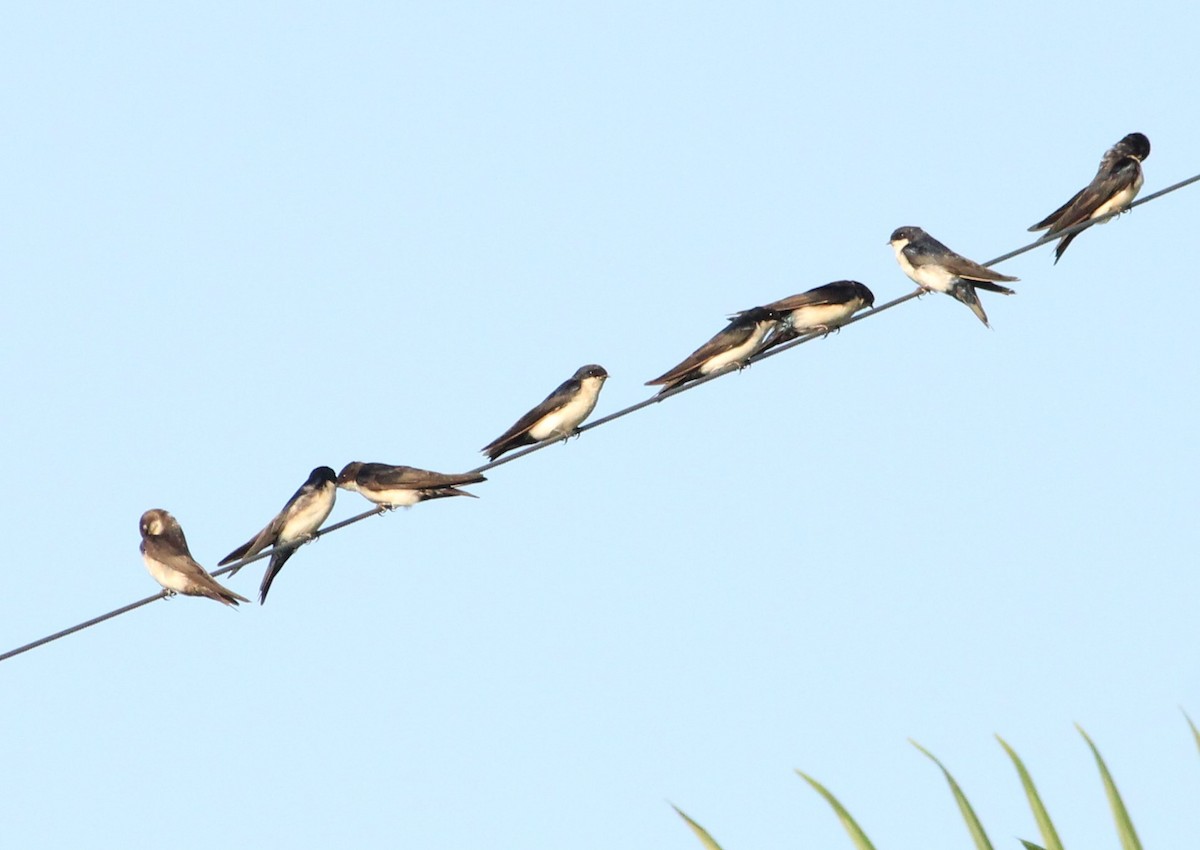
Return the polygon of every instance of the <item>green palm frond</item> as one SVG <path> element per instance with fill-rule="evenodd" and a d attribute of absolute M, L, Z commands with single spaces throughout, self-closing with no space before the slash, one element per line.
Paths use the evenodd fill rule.
<path fill-rule="evenodd" d="M 801 771 L 797 770 L 797 774 L 812 786 L 818 793 L 822 795 L 834 810 L 858 850 L 875 850 L 873 845 L 859 826 L 844 807 L 840 803 L 827 789 L 814 779 Z"/>
<path fill-rule="evenodd" d="M 977 850 L 994 850 L 981 823 L 959 785 L 941 762 L 927 750 L 910 738 L 910 743 L 930 759 L 940 768 L 950 787 L 971 835 L 975 843 Z"/>
<path fill-rule="evenodd" d="M 718 844 L 707 831 L 680 809 L 672 804 L 672 807 L 676 812 L 688 825 L 697 836 L 702 844 L 709 850 L 722 850 Z"/>
<path fill-rule="evenodd" d="M 1076 728 L 1084 738 L 1092 752 L 1097 764 L 1114 819 L 1117 831 L 1123 850 L 1142 850 L 1142 846 L 1134 828 L 1130 817 L 1112 777 L 1103 759 L 1091 739 L 1077 723 Z"/>
<path fill-rule="evenodd" d="M 1024 842 L 1028 847 L 1037 850 L 1064 850 L 1056 830 L 1029 774 L 1016 752 L 1004 739 L 996 734 L 996 738 L 1011 759 L 1017 771 L 1040 832 L 1045 848 L 1040 847 L 1029 842 Z"/>

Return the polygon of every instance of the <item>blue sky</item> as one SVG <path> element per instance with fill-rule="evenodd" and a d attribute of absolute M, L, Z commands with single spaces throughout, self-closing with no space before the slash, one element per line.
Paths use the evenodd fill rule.
<path fill-rule="evenodd" d="M 164 601 L 5 663 L 4 830 L 16 847 L 141 846 L 698 847 L 667 801 L 705 824 L 726 847 L 849 846 L 830 810 L 791 771 L 800 767 L 836 792 L 881 849 L 966 846 L 967 836 L 938 771 L 905 741 L 915 738 L 954 770 L 999 848 L 1037 834 L 996 732 L 1024 756 L 1069 847 L 1116 846 L 1100 785 L 1075 721 L 1105 753 L 1147 846 L 1186 846 L 1200 769 L 1179 707 L 1200 714 L 1195 658 L 1197 433 L 1192 234 L 1200 192 L 1193 186 L 1080 236 L 1057 267 L 1048 247 L 1005 264 L 1018 295 L 983 297 L 995 330 L 936 294 L 494 471 L 476 500 L 443 500 L 362 523 L 300 550 L 274 584 L 269 604 L 231 612 L 202 599 Z M 896 226 L 914 224 L 980 261 L 1025 243 L 1028 227 L 1089 181 L 1105 148 L 1135 129 L 1152 139 L 1144 194 L 1198 172 L 1194 8 L 1187 4 L 834 4 L 601 4 L 25 4 L 9 9 L 1 36 L 5 168 L 0 430 L 14 484 L 4 498 L 9 590 L 0 603 L 0 650 L 13 647 L 155 591 L 138 554 L 137 517 L 150 506 L 172 510 L 206 567 L 260 528 L 315 466 L 367 459 L 455 472 L 478 464 L 477 450 L 585 362 L 610 371 L 596 416 L 646 397 L 643 386 L 722 326 L 725 314 L 845 277 L 867 282 L 881 302 L 910 291 L 885 241 Z M 343 492 L 334 520 L 368 507 Z M 252 596 L 258 566 L 229 581 Z"/>

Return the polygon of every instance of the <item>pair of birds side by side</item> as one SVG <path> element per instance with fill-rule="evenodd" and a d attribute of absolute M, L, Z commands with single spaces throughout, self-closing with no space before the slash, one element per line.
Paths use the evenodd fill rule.
<path fill-rule="evenodd" d="M 923 290 L 943 292 L 966 304 L 986 326 L 991 326 L 975 291 L 981 289 L 1008 295 L 1016 294 L 1001 283 L 1018 281 L 1016 277 L 1003 275 L 958 254 L 918 227 L 906 226 L 893 231 L 890 241 L 901 269 Z M 1124 210 L 1133 200 L 1142 187 L 1145 178 L 1140 164 L 1150 155 L 1149 139 L 1139 132 L 1127 135 L 1106 152 L 1092 181 L 1046 218 L 1027 229 L 1031 232 L 1045 230 L 1048 237 Z M 1082 230 L 1077 230 L 1061 237 L 1055 251 L 1055 264 Z"/>
<path fill-rule="evenodd" d="M 857 281 L 843 280 L 831 283 L 757 307 L 735 313 L 728 325 L 675 366 L 656 378 L 646 382 L 646 386 L 660 386 L 658 396 L 704 377 L 735 368 L 743 369 L 754 355 L 800 336 L 812 333 L 828 333 L 844 324 L 858 311 L 874 305 L 874 295 L 868 287 Z"/>

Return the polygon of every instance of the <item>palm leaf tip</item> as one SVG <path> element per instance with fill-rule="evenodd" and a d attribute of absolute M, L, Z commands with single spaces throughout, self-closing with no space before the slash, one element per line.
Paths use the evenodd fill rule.
<path fill-rule="evenodd" d="M 721 850 L 721 848 L 708 832 L 679 808 L 673 804 L 671 804 L 676 813 L 681 817 L 697 836 L 702 844 L 709 850 Z"/>
<path fill-rule="evenodd" d="M 1142 850 L 1142 846 L 1134 828 L 1131 819 L 1109 770 L 1094 743 L 1080 725 L 1076 724 L 1077 729 L 1085 740 L 1095 759 L 1113 816 L 1115 825 L 1123 850 Z"/>
<path fill-rule="evenodd" d="M 1028 771 L 1012 747 L 1000 736 L 996 735 L 997 740 L 1009 756 L 1017 771 L 1045 846 L 1044 848 L 1029 842 L 1024 842 L 1036 850 L 1064 850 L 1061 841 Z"/>
<path fill-rule="evenodd" d="M 931 753 L 914 740 L 910 739 L 910 743 L 935 763 L 942 772 L 950 788 L 974 842 L 977 850 L 994 850 L 978 817 L 957 782 L 942 763 Z"/>
<path fill-rule="evenodd" d="M 827 789 L 813 778 L 801 771 L 797 770 L 797 774 L 802 778 L 822 796 L 833 809 L 858 850 L 875 850 L 874 846 L 867 837 L 865 833 L 849 813 Z"/>
<path fill-rule="evenodd" d="M 1200 748 L 1200 732 L 1186 711 L 1181 710 L 1186 720 L 1193 735 L 1194 740 L 1199 750 Z"/>

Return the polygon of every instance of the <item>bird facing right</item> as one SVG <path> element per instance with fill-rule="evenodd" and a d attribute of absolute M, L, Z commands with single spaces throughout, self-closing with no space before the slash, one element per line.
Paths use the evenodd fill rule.
<path fill-rule="evenodd" d="M 646 382 L 647 386 L 661 385 L 659 395 L 708 375 L 734 368 L 740 369 L 748 365 L 749 359 L 761 348 L 765 335 L 775 327 L 779 317 L 773 310 L 760 306 L 735 314 L 729 324 L 677 365 L 656 378 Z"/>
<path fill-rule="evenodd" d="M 593 411 L 608 373 L 602 366 L 591 364 L 580 367 L 567 381 L 561 384 L 540 403 L 517 420 L 511 427 L 481 450 L 492 462 L 508 451 L 550 439 L 566 438 L 572 435 Z"/>
<path fill-rule="evenodd" d="M 260 604 L 264 604 L 266 596 L 276 576 L 296 550 L 288 545 L 310 538 L 327 518 L 334 507 L 337 489 L 335 472 L 329 466 L 322 466 L 313 469 L 305 483 L 296 491 L 281 510 L 263 530 L 221 560 L 217 566 L 223 566 L 245 558 L 252 557 L 270 546 L 275 548 L 260 585 Z M 237 573 L 240 567 L 234 567 L 229 576 Z"/>
<path fill-rule="evenodd" d="M 1150 154 L 1149 138 L 1140 133 L 1132 133 L 1125 136 L 1104 154 L 1096 174 L 1090 183 L 1043 220 L 1027 229 L 1032 232 L 1043 230 L 1050 236 L 1084 222 L 1099 218 L 1122 209 L 1131 203 L 1142 187 L 1144 180 L 1141 164 Z M 1080 231 L 1063 237 L 1055 249 L 1055 264 L 1059 260 L 1071 242 L 1079 235 Z"/>
<path fill-rule="evenodd" d="M 765 351 L 799 336 L 815 333 L 827 334 L 845 324 L 856 312 L 874 305 L 874 295 L 868 287 L 858 281 L 839 280 L 764 305 L 766 309 L 776 313 L 780 321 L 761 348 Z"/>

